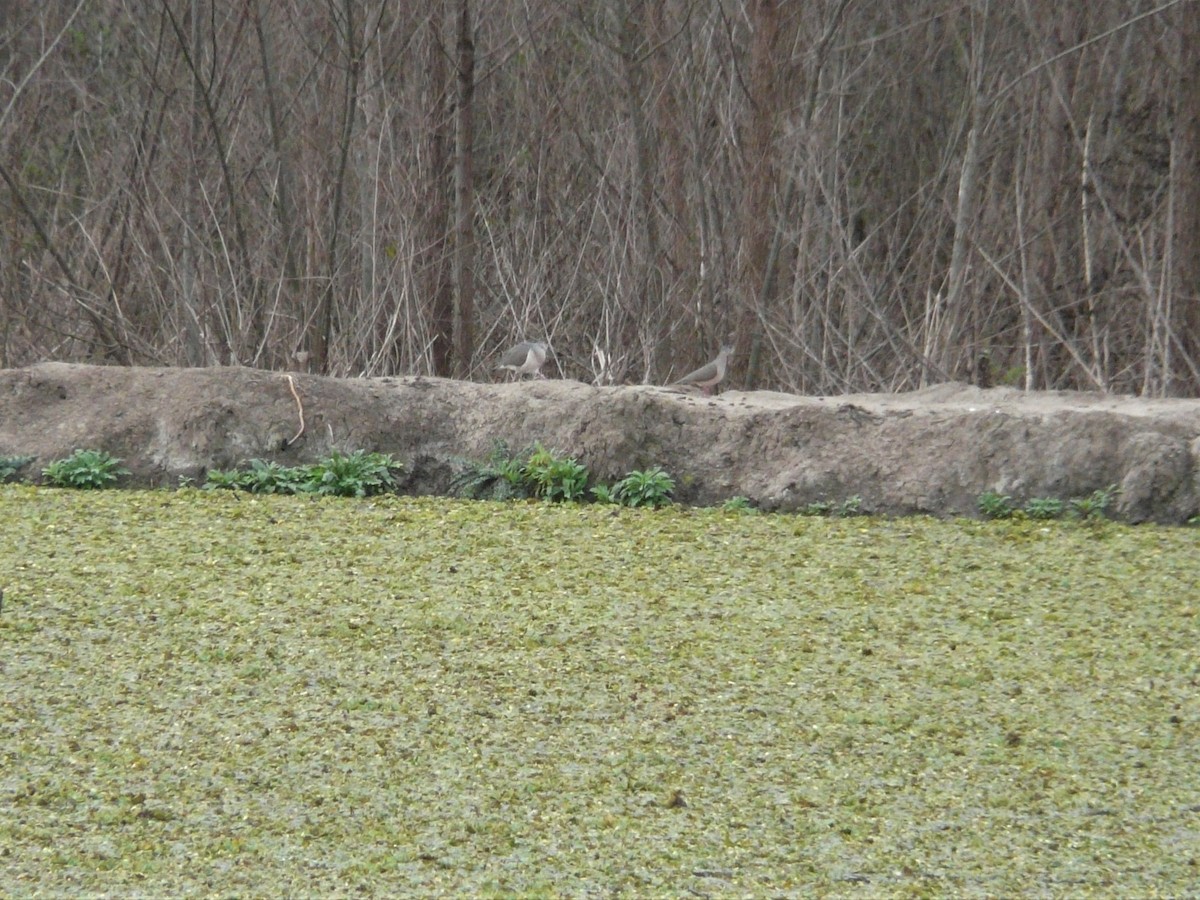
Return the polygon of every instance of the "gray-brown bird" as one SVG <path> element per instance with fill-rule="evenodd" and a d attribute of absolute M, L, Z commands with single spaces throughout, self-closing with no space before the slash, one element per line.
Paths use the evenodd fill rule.
<path fill-rule="evenodd" d="M 545 378 L 540 371 L 546 360 L 548 348 L 547 344 L 540 342 L 530 342 L 526 341 L 518 344 L 502 355 L 496 368 L 509 370 L 515 373 L 519 378 L 524 375 L 532 373 L 535 378 Z"/>
<path fill-rule="evenodd" d="M 681 386 L 688 385 L 700 387 L 705 395 L 710 395 L 717 384 L 724 379 L 727 369 L 728 358 L 733 352 L 733 346 L 729 344 L 724 344 L 716 358 L 705 365 L 689 373 L 673 384 Z"/>

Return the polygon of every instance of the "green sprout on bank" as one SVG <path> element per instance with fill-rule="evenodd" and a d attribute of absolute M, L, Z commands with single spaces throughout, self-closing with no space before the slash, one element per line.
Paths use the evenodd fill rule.
<path fill-rule="evenodd" d="M 359 450 L 347 455 L 336 452 L 306 469 L 307 479 L 304 485 L 305 490 L 318 494 L 348 497 L 362 497 L 378 495 L 395 489 L 396 483 L 392 471 L 401 469 L 402 465 L 389 454 Z"/>
<path fill-rule="evenodd" d="M 394 490 L 396 486 L 394 472 L 403 468 L 390 454 L 359 450 L 347 455 L 336 452 L 310 466 L 288 467 L 275 462 L 253 458 L 244 470 L 211 470 L 202 489 L 208 490 L 229 489 L 261 494 L 313 494 L 352 497 L 372 496 Z"/>
<path fill-rule="evenodd" d="M 1061 518 L 1067 505 L 1060 498 L 1032 498 L 1025 506 L 1023 511 L 1030 519 L 1041 520 L 1051 520 Z"/>
<path fill-rule="evenodd" d="M 1118 492 L 1118 486 L 1114 484 L 1105 488 L 1094 491 L 1086 497 L 1075 498 L 1069 501 L 1067 505 L 1068 514 L 1073 517 L 1085 521 L 1095 521 L 1104 518 L 1113 500 Z"/>
<path fill-rule="evenodd" d="M 11 456 L 7 457 L 0 457 L 0 483 L 5 482 L 23 468 L 33 461 L 36 457 L 32 456 Z"/>
<path fill-rule="evenodd" d="M 646 507 L 657 508 L 670 504 L 675 485 L 672 477 L 658 466 L 647 470 L 638 470 L 632 471 L 613 486 L 612 496 L 619 504 L 631 507 Z"/>
<path fill-rule="evenodd" d="M 105 451 L 77 449 L 71 456 L 52 462 L 41 471 L 43 476 L 52 486 L 81 489 L 102 489 L 114 485 L 120 477 L 129 475 L 131 473 L 121 465 L 122 460 L 114 457 Z"/>
<path fill-rule="evenodd" d="M 799 511 L 802 516 L 818 517 L 847 518 L 862 515 L 862 497 L 854 495 L 838 503 L 831 501 L 820 501 L 808 504 Z"/>
<path fill-rule="evenodd" d="M 977 507 L 982 517 L 990 519 L 1005 519 L 1020 517 L 1036 520 L 1053 520 L 1065 517 L 1086 521 L 1097 521 L 1105 517 L 1119 491 L 1118 486 L 1114 484 L 1092 492 L 1088 496 L 1075 498 L 1065 501 L 1059 498 L 1045 497 L 1031 498 L 1019 509 L 1010 496 L 994 491 L 985 492 L 977 498 Z"/>
<path fill-rule="evenodd" d="M 995 491 L 987 491 L 979 496 L 977 503 L 978 511 L 987 519 L 1004 519 L 1011 518 L 1016 511 L 1010 496 L 1001 494 Z"/>
<path fill-rule="evenodd" d="M 538 444 L 523 466 L 524 479 L 531 486 L 533 495 L 551 502 L 569 502 L 583 500 L 586 496 L 589 470 L 573 458 L 558 455 Z"/>
<path fill-rule="evenodd" d="M 729 498 L 721 505 L 721 509 L 726 512 L 731 512 L 746 515 L 758 515 L 760 511 L 752 503 L 747 497 L 739 495 Z"/>
<path fill-rule="evenodd" d="M 463 470 L 451 480 L 450 489 L 453 494 L 469 499 L 488 499 L 500 501 L 526 498 L 532 495 L 532 487 L 526 480 L 526 465 L 535 450 L 531 447 L 513 453 L 505 442 L 497 441 L 487 459 L 481 461 L 462 459 L 458 460 Z"/>

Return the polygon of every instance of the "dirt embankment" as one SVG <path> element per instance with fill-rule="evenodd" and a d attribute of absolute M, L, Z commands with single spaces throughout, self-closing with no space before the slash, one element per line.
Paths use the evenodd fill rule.
<path fill-rule="evenodd" d="M 176 485 L 181 475 L 201 480 L 210 468 L 231 468 L 257 457 L 294 465 L 357 449 L 389 452 L 406 463 L 404 490 L 413 493 L 443 493 L 460 458 L 485 458 L 498 439 L 517 449 L 535 441 L 576 457 L 603 480 L 612 481 L 631 470 L 660 465 L 676 478 L 680 501 L 710 505 L 739 494 L 768 509 L 793 510 L 815 503 L 861 498 L 863 511 L 888 514 L 972 515 L 979 495 L 991 489 L 1023 501 L 1036 497 L 1074 498 L 1117 484 L 1116 513 L 1131 521 L 1183 522 L 1200 511 L 1200 400 L 1156 400 L 1067 392 L 1028 393 L 947 384 L 907 394 L 816 397 L 731 390 L 714 399 L 660 387 L 596 387 L 571 381 L 482 384 L 424 377 L 338 379 L 237 368 L 181 369 L 125 368 L 48 363 L 0 372 L 0 456 L 37 455 L 32 471 L 79 448 L 100 448 L 123 458 L 138 485 Z"/>

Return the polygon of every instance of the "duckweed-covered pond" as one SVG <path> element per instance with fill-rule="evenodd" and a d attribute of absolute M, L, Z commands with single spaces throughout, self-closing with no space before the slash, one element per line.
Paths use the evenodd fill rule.
<path fill-rule="evenodd" d="M 361 501 L 181 492 L 75 492 L 12 485 L 0 489 L 0 676 L 0 894 L 282 895 L 349 894 L 836 896 L 1166 895 L 1200 892 L 1200 531 L 1062 523 L 796 518 L 689 509 L 657 512 L 389 498 Z"/>

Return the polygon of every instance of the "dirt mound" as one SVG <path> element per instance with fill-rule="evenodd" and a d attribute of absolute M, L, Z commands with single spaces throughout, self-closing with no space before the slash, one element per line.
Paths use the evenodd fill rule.
<path fill-rule="evenodd" d="M 1067 392 L 1029 393 L 946 384 L 907 394 L 805 397 L 769 392 L 728 392 L 714 399 L 660 387 L 596 387 L 570 381 L 482 384 L 424 377 L 337 379 L 236 368 L 182 369 L 123 368 L 48 363 L 0 372 L 0 456 L 36 455 L 38 468 L 79 448 L 102 449 L 121 457 L 139 485 L 176 485 L 181 475 L 202 481 L 208 469 L 234 467 L 256 457 L 294 465 L 357 449 L 389 452 L 406 463 L 405 490 L 411 493 L 445 493 L 458 458 L 484 458 L 499 439 L 518 449 L 534 441 L 575 456 L 603 480 L 612 481 L 632 470 L 660 465 L 676 477 L 678 500 L 710 505 L 740 494 L 766 509 L 788 510 L 860 496 L 862 511 L 889 514 L 974 515 L 978 495 L 992 489 L 1022 501 L 1035 497 L 1075 498 L 1117 484 L 1117 513 L 1132 521 L 1182 522 L 1200 512 L 1200 400 L 1156 400 Z M 295 442 L 302 409 L 305 431 Z"/>

